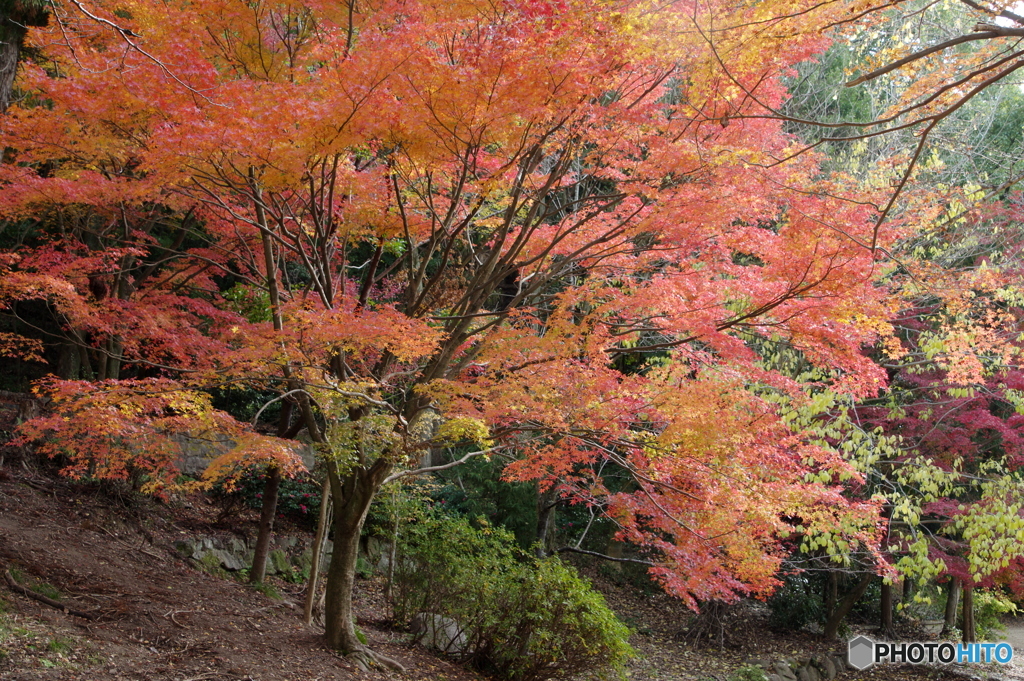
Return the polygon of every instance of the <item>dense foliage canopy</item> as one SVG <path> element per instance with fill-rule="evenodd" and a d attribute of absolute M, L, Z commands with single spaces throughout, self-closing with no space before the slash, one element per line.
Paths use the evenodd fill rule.
<path fill-rule="evenodd" d="M 880 560 L 883 498 L 864 491 L 859 449 L 822 430 L 823 404 L 877 397 L 889 378 L 883 362 L 905 352 L 891 322 L 906 302 L 905 274 L 929 269 L 889 257 L 921 229 L 942 219 L 947 204 L 908 190 L 895 205 L 892 191 L 910 180 L 892 156 L 867 175 L 840 171 L 790 131 L 781 112 L 794 66 L 828 47 L 825 29 L 871 8 L 854 4 L 648 2 L 640 0 L 282 2 L 105 0 L 89 5 L 56 4 L 52 26 L 29 31 L 17 98 L 3 119 L 0 214 L 5 221 L 0 261 L 1 351 L 28 361 L 46 361 L 58 375 L 39 384 L 57 411 L 24 431 L 69 459 L 69 474 L 125 476 L 141 468 L 155 490 L 173 484 L 173 436 L 228 431 L 238 446 L 211 466 L 209 477 L 230 476 L 236 465 L 262 459 L 284 468 L 297 465 L 284 441 L 304 432 L 324 460 L 335 501 L 336 548 L 328 585 L 329 641 L 346 650 L 359 650 L 349 613 L 355 540 L 376 490 L 442 449 L 454 459 L 500 453 L 517 459 L 509 474 L 598 509 L 618 525 L 618 538 L 643 549 L 663 587 L 691 603 L 769 592 L 795 538 L 837 555 L 859 550 Z M 980 331 L 1015 319 L 966 317 L 941 338 L 954 380 L 979 381 L 987 368 L 960 350 L 983 343 L 1009 361 L 1011 344 Z M 248 424 L 214 408 L 208 394 L 245 389 L 262 401 Z M 600 472 L 609 461 L 632 482 L 610 491 Z M 1006 278 L 972 279 L 985 295 L 1006 287 Z M 154 461 L 133 453 L 142 446 L 169 454 Z M 913 111 L 957 106 L 940 98 Z"/>

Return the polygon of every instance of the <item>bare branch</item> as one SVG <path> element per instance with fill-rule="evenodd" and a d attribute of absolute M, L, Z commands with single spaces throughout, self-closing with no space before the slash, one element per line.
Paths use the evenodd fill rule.
<path fill-rule="evenodd" d="M 1010 29 L 987 24 L 980 24 L 976 27 L 980 32 L 960 36 L 919 51 L 886 65 L 846 83 L 845 87 L 852 87 L 871 80 L 898 69 L 905 65 L 921 59 L 930 55 L 964 43 L 981 40 L 986 40 L 1006 35 L 1024 36 L 1024 29 Z M 1000 31 L 1008 31 L 1004 33 Z"/>
<path fill-rule="evenodd" d="M 627 558 L 619 558 L 596 552 L 569 546 L 556 549 L 555 553 L 569 552 L 592 556 L 605 560 L 617 562 L 638 564 L 654 568 L 657 564 L 653 562 L 644 560 Z"/>
<path fill-rule="evenodd" d="M 122 38 L 128 46 L 154 63 L 170 78 L 183 87 L 202 98 L 209 103 L 219 106 L 211 100 L 204 94 L 183 81 L 177 76 L 159 59 L 145 50 L 132 40 L 141 36 L 133 31 L 92 13 L 78 0 L 69 0 L 79 11 L 91 20 L 114 29 Z"/>
<path fill-rule="evenodd" d="M 260 416 L 264 410 L 274 403 L 287 398 L 292 395 L 303 393 L 309 394 L 303 389 L 294 389 L 272 399 L 264 404 L 250 421 L 255 425 L 257 423 Z"/>
<path fill-rule="evenodd" d="M 501 447 L 494 447 L 470 453 L 457 460 L 442 465 L 426 467 L 398 472 L 387 477 L 381 484 L 381 487 L 401 478 L 415 476 L 444 470 L 452 468 L 462 464 L 476 457 L 489 454 L 497 451 Z"/>

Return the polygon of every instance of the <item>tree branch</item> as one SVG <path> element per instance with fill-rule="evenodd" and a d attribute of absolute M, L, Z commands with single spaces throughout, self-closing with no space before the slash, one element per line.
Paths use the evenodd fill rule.
<path fill-rule="evenodd" d="M 623 558 L 618 558 L 597 552 L 577 548 L 575 547 L 567 546 L 556 549 L 554 553 L 570 552 L 597 557 L 609 561 L 638 564 L 650 567 L 655 567 L 656 563 L 639 559 Z"/>
<path fill-rule="evenodd" d="M 460 459 L 441 465 L 421 468 L 397 472 L 384 479 L 382 486 L 401 478 L 420 475 L 433 472 L 449 469 L 462 464 L 473 458 L 495 452 L 500 447 L 493 447 L 487 449 L 469 453 L 464 456 Z"/>
<path fill-rule="evenodd" d="M 1024 36 L 1024 29 L 1005 28 L 987 24 L 978 24 L 976 28 L 979 32 L 964 35 L 938 44 L 911 54 L 903 58 L 886 65 L 846 83 L 845 87 L 852 87 L 874 79 L 908 64 L 951 47 L 968 42 L 980 40 L 986 40 L 1002 36 Z"/>
<path fill-rule="evenodd" d="M 69 614 L 89 620 L 96 620 L 98 615 L 70 608 L 64 604 L 37 593 L 19 584 L 14 578 L 8 569 L 4 574 L 5 579 L 9 587 L 14 591 L 34 600 L 38 601 L 63 612 Z"/>

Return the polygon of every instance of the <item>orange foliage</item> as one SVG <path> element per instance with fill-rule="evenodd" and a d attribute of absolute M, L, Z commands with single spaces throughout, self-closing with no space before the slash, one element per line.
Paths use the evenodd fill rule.
<path fill-rule="evenodd" d="M 232 426 L 194 390 L 238 382 L 278 393 L 337 391 L 363 410 L 324 414 L 329 424 L 383 412 L 403 440 L 422 413 L 480 420 L 500 445 L 523 456 L 512 472 L 606 509 L 625 538 L 651 551 L 667 589 L 692 601 L 770 590 L 786 533 L 833 526 L 840 515 L 865 530 L 848 540 L 873 545 L 874 506 L 845 502 L 837 485 L 806 482 L 808 474 L 842 469 L 836 454 L 809 448 L 781 422 L 765 392 L 797 393 L 797 378 L 772 368 L 765 358 L 776 344 L 798 349 L 833 388 L 859 397 L 876 393 L 885 377 L 859 350 L 879 337 L 893 309 L 873 247 L 900 237 L 900 230 L 874 231 L 878 191 L 856 192 L 849 178 L 823 176 L 812 152 L 794 155 L 796 144 L 767 113 L 785 99 L 785 69 L 827 45 L 821 32 L 804 30 L 797 3 L 692 3 L 581 0 L 492 2 L 416 0 L 367 2 L 350 14 L 342 3 L 215 0 L 175 3 L 99 1 L 94 12 L 124 29 L 116 32 L 88 17 L 65 14 L 58 30 L 29 34 L 61 73 L 42 63 L 26 68 L 20 86 L 33 96 L 12 109 L 0 138 L 20 163 L 0 166 L 0 215 L 37 216 L 40 206 L 72 207 L 125 229 L 103 244 L 113 272 L 146 284 L 110 301 L 90 301 L 68 268 L 47 285 L 33 269 L 10 271 L 0 304 L 50 290 L 94 340 L 119 339 L 137 381 L 51 384 L 58 412 L 26 429 L 27 436 L 62 435 L 43 447 L 70 454 L 72 474 L 124 475 L 142 459 L 163 482 L 171 477 L 173 457 L 165 433 Z M 609 495 L 596 471 L 600 461 L 613 461 L 634 476 L 635 490 Z M 267 297 L 263 303 L 229 304 L 226 280 Z M 172 226 L 137 228 L 153 205 L 177 217 Z M 94 252 L 69 245 L 64 251 L 83 273 Z M 397 467 L 419 453 L 403 446 L 382 453 Z M 658 360 L 629 372 L 614 362 L 630 355 Z M 255 449 L 281 462 L 281 449 L 259 442 Z M 350 395 L 340 385 L 369 386 Z"/>

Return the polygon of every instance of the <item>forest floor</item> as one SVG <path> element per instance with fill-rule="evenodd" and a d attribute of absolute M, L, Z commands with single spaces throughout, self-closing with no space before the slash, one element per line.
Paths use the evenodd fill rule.
<path fill-rule="evenodd" d="M 60 601 L 69 610 L 90 615 L 90 620 L 46 605 L 14 591 L 0 574 L 0 678 L 6 681 L 54 680 L 81 681 L 286 681 L 417 679 L 480 681 L 485 678 L 409 643 L 409 635 L 390 627 L 378 580 L 360 580 L 357 599 L 358 623 L 373 648 L 404 663 L 407 673 L 364 672 L 323 646 L 319 632 L 301 625 L 301 586 L 275 581 L 280 600 L 236 581 L 202 571 L 174 550 L 174 540 L 211 531 L 217 512 L 200 497 L 169 504 L 113 496 L 90 487 L 47 476 L 34 469 L 0 462 L 0 573 L 9 571 L 17 582 Z M 715 645 L 696 645 L 682 632 L 689 615 L 678 601 L 599 578 L 598 583 L 616 613 L 635 630 L 631 641 L 639 654 L 626 673 L 634 681 L 720 681 L 750 658 L 806 657 L 817 652 L 837 652 L 842 648 L 807 633 L 776 634 L 766 629 L 762 607 L 734 608 L 722 637 L 723 651 Z M 850 681 L 984 678 L 990 675 L 1024 681 L 1024 667 L 952 669 L 884 665 L 862 673 L 844 672 L 839 678 Z"/>

